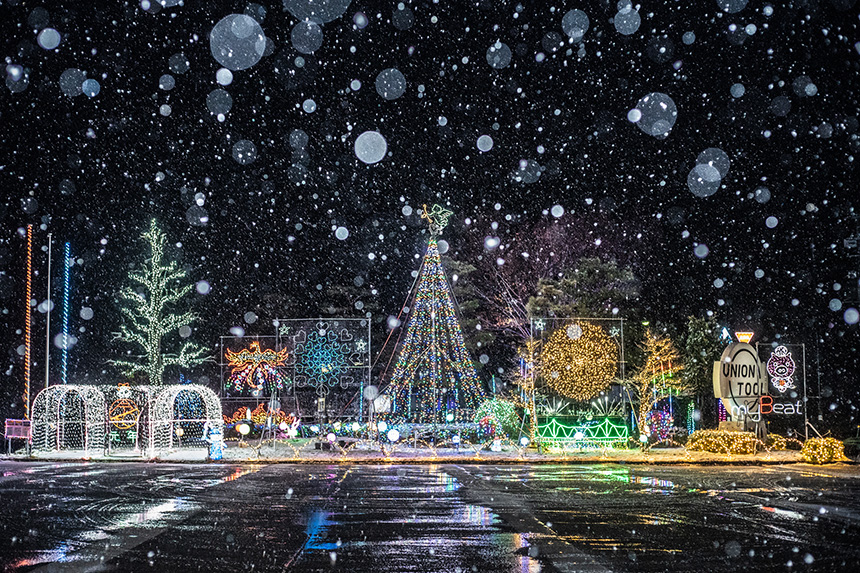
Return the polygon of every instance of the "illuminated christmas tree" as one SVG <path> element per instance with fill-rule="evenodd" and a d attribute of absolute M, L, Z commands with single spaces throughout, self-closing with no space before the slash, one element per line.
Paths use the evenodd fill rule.
<path fill-rule="evenodd" d="M 125 287 L 119 292 L 119 298 L 125 303 L 121 310 L 124 319 L 114 339 L 131 344 L 142 353 L 136 354 L 128 353 L 125 359 L 110 360 L 111 364 L 121 369 L 129 378 L 140 372 L 148 376 L 148 384 L 158 386 L 162 384 L 164 371 L 167 366 L 177 365 L 183 368 L 190 368 L 208 360 L 205 349 L 190 341 L 185 340 L 176 345 L 179 352 L 164 352 L 166 335 L 176 333 L 181 334 L 196 318 L 192 312 L 177 312 L 174 307 L 193 289 L 191 284 L 180 284 L 187 274 L 174 261 L 164 262 L 166 236 L 157 225 L 156 221 L 152 219 L 150 227 L 142 236 L 148 243 L 150 254 L 139 270 L 131 271 L 128 276 L 137 288 Z"/>
<path fill-rule="evenodd" d="M 435 204 L 431 211 L 425 207 L 422 217 L 428 220 L 431 236 L 419 275 L 403 343 L 399 350 L 388 393 L 392 398 L 392 413 L 394 417 L 416 422 L 471 421 L 471 417 L 485 394 L 465 345 L 455 308 L 451 290 L 441 263 L 437 239 L 452 213 Z"/>

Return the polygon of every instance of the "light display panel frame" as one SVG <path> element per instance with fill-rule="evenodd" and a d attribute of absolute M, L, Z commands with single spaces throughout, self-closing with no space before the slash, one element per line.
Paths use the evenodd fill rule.
<path fill-rule="evenodd" d="M 252 341 L 247 347 L 238 352 L 234 352 L 228 348 L 225 354 L 228 364 L 231 368 L 230 385 L 235 390 L 249 389 L 253 391 L 261 391 L 267 388 L 271 391 L 283 389 L 283 377 L 278 367 L 283 366 L 287 356 L 287 349 L 277 351 L 270 349 L 261 349 L 259 341 Z"/>
<path fill-rule="evenodd" d="M 317 318 L 276 319 L 272 322 L 275 334 L 243 337 L 221 336 L 220 360 L 223 397 L 230 405 L 228 415 L 239 407 L 249 407 L 252 411 L 259 404 L 268 401 L 273 391 L 277 392 L 282 408 L 285 412 L 307 417 L 317 411 L 317 399 L 324 398 L 329 416 L 362 419 L 364 415 L 363 401 L 360 396 L 370 381 L 371 355 L 370 318 Z M 284 390 L 268 388 L 255 392 L 237 390 L 230 387 L 231 366 L 226 358 L 226 351 L 236 352 L 249 347 L 250 342 L 258 342 L 261 348 L 287 353 L 285 360 L 276 368 L 283 380 Z"/>
<path fill-rule="evenodd" d="M 806 393 L 806 355 L 804 343 L 781 343 L 776 344 L 762 343 L 756 343 L 756 349 L 768 378 L 768 390 L 770 395 L 777 397 L 788 397 L 793 393 L 798 395 Z M 774 362 L 777 349 L 785 349 L 792 364 L 788 377 L 792 382 L 787 384 L 781 392 L 779 386 L 779 376 L 775 375 L 774 368 L 767 367 Z"/>
<path fill-rule="evenodd" d="M 797 428 L 800 424 L 800 414 L 803 418 L 803 428 L 801 432 L 807 440 L 809 436 L 809 412 L 812 405 L 812 399 L 816 399 L 818 403 L 818 414 L 821 415 L 821 388 L 819 379 L 817 395 L 809 396 L 807 382 L 806 343 L 785 343 L 781 341 L 774 343 L 760 341 L 755 344 L 757 354 L 761 361 L 763 370 L 766 374 L 768 394 L 770 398 L 770 411 L 764 413 L 770 422 L 779 427 Z M 785 348 L 789 354 L 794 367 L 790 375 L 794 386 L 788 385 L 781 393 L 779 389 L 779 377 L 768 369 L 768 364 L 778 348 Z M 775 408 L 775 404 L 800 403 L 802 411 L 794 410 L 790 412 Z"/>
<path fill-rule="evenodd" d="M 578 424 L 565 424 L 552 417 L 548 422 L 538 425 L 537 436 L 542 443 L 561 443 L 580 444 L 585 447 L 592 446 L 605 446 L 613 444 L 626 444 L 629 438 L 629 431 L 625 423 L 614 423 L 610 417 Z"/>
<path fill-rule="evenodd" d="M 582 337 L 583 327 L 587 325 L 587 329 L 598 329 L 616 344 L 617 349 L 614 378 L 623 380 L 626 375 L 626 366 L 624 344 L 624 318 L 554 317 L 532 317 L 530 326 L 532 339 L 538 342 L 538 349 L 531 363 L 537 363 L 537 367 L 530 370 L 537 388 L 550 386 L 540 363 L 540 354 L 550 341 L 553 335 L 561 331 L 572 338 L 578 334 Z M 591 400 L 590 396 L 580 401 Z"/>

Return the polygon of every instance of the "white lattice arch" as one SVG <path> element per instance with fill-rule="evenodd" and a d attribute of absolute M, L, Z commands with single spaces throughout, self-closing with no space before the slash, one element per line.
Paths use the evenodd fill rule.
<path fill-rule="evenodd" d="M 195 384 L 183 384 L 166 386 L 157 390 L 151 413 L 152 430 L 150 436 L 150 451 L 153 456 L 174 449 L 182 441 L 176 432 L 177 428 L 190 425 L 205 426 L 211 429 L 218 429 L 223 430 L 222 406 L 219 398 L 212 390 L 204 386 Z M 188 392 L 198 397 L 203 405 L 203 411 L 191 417 L 175 418 L 175 411 L 176 401 L 181 392 Z"/>
<path fill-rule="evenodd" d="M 102 390 L 96 386 L 72 385 L 55 385 L 44 389 L 35 397 L 32 410 L 33 451 L 58 451 L 62 449 L 82 449 L 86 455 L 103 451 L 105 442 L 106 413 L 105 400 Z M 80 404 L 71 402 L 79 398 Z"/>

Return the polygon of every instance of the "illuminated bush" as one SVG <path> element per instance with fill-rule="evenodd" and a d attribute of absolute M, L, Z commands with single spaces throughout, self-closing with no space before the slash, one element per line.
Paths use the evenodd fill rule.
<path fill-rule="evenodd" d="M 495 398 L 484 401 L 479 407 L 475 415 L 474 421 L 479 424 L 482 430 L 487 434 L 496 435 L 503 433 L 513 438 L 517 437 L 520 425 L 520 420 L 516 413 L 513 403 L 508 400 Z"/>
<path fill-rule="evenodd" d="M 780 451 L 788 449 L 787 440 L 783 437 L 776 434 L 769 434 L 766 439 L 766 445 L 770 450 L 775 451 Z"/>
<path fill-rule="evenodd" d="M 757 446 L 760 442 L 752 432 L 732 432 L 717 430 L 697 430 L 690 435 L 687 442 L 687 449 L 697 451 L 730 454 L 754 454 Z"/>
<path fill-rule="evenodd" d="M 842 461 L 848 461 L 844 453 L 844 444 L 836 438 L 811 438 L 806 441 L 803 446 L 800 453 L 802 459 L 808 463 L 819 464 Z"/>

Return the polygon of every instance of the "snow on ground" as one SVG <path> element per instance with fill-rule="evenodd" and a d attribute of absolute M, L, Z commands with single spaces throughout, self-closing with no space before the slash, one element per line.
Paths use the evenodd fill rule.
<path fill-rule="evenodd" d="M 561 453 L 541 453 L 533 448 L 507 448 L 499 453 L 480 447 L 444 448 L 412 447 L 406 444 L 386 445 L 364 442 L 342 448 L 335 445 L 333 450 L 317 449 L 315 442 L 294 443 L 284 440 L 272 444 L 244 443 L 229 443 L 224 450 L 222 462 L 259 462 L 268 463 L 287 462 L 310 463 L 497 463 L 612 463 L 681 464 L 779 464 L 802 463 L 799 452 L 793 450 L 762 452 L 756 454 L 730 455 L 686 450 L 682 448 L 656 448 L 646 451 L 635 449 L 578 450 Z M 29 456 L 20 451 L 0 459 L 17 460 L 75 461 L 80 460 L 121 462 L 147 459 L 164 462 L 202 462 L 207 460 L 207 452 L 201 448 L 165 451 L 154 457 L 129 451 L 112 453 L 108 455 L 83 452 L 79 450 L 67 450 L 56 452 L 36 452 Z"/>

